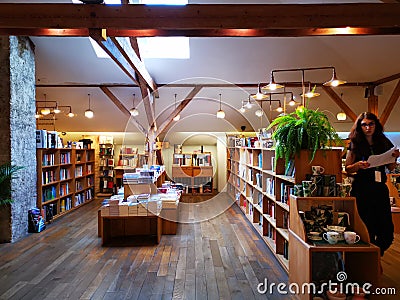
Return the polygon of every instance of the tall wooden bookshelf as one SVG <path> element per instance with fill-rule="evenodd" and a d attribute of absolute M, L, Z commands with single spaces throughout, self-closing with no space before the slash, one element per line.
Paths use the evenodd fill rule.
<path fill-rule="evenodd" d="M 336 182 L 341 182 L 342 178 L 341 159 L 341 149 L 335 149 L 318 152 L 310 165 L 308 153 L 304 152 L 294 160 L 295 172 L 293 176 L 284 175 L 287 171 L 283 159 L 275 160 L 275 150 L 270 148 L 256 148 L 236 146 L 228 141 L 227 155 L 227 164 L 228 168 L 227 192 L 232 197 L 267 245 L 287 272 L 289 268 L 289 215 L 290 201 L 288 192 L 290 188 L 306 179 L 306 174 L 311 174 L 311 165 L 319 165 L 324 166 L 326 174 L 332 174 L 336 176 Z"/>
<path fill-rule="evenodd" d="M 43 149 L 37 149 L 37 171 L 38 175 L 37 186 L 37 207 L 44 210 L 46 217 L 50 218 L 51 214 L 55 218 L 61 215 L 69 212 L 94 199 L 95 163 L 95 154 L 94 149 L 63 149 L 45 148 Z"/>
<path fill-rule="evenodd" d="M 114 188 L 115 179 L 114 160 L 114 145 L 111 143 L 100 143 L 99 146 L 99 184 L 100 182 L 99 190 L 99 196 L 109 196 L 113 194 Z"/>

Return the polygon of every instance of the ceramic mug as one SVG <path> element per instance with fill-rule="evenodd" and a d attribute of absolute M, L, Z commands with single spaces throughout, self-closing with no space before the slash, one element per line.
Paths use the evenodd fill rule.
<path fill-rule="evenodd" d="M 306 197 L 310 197 L 316 192 L 317 186 L 314 182 L 307 180 L 303 181 L 302 182 L 303 192 L 303 196 Z"/>
<path fill-rule="evenodd" d="M 312 166 L 312 169 L 313 175 L 319 175 L 323 174 L 325 170 L 324 167 L 320 166 Z"/>
<path fill-rule="evenodd" d="M 339 233 L 334 231 L 329 231 L 323 234 L 324 241 L 325 240 L 330 244 L 336 244 L 339 240 Z"/>
<path fill-rule="evenodd" d="M 303 195 L 303 185 L 299 184 L 295 184 L 297 185 L 294 185 L 293 190 L 293 195 L 300 197 L 304 196 Z"/>
<path fill-rule="evenodd" d="M 337 183 L 338 195 L 338 196 L 343 197 L 348 197 L 350 196 L 351 188 L 352 190 L 352 185 L 348 183 Z"/>
<path fill-rule="evenodd" d="M 353 244 L 357 243 L 360 239 L 360 236 L 356 234 L 356 232 L 349 231 L 345 231 L 344 234 L 344 238 L 347 244 Z"/>

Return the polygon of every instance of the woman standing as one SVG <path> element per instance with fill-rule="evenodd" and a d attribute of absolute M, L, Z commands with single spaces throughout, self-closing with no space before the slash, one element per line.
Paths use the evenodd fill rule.
<path fill-rule="evenodd" d="M 392 171 L 396 165 L 395 159 L 393 163 L 369 169 L 368 156 L 381 154 L 393 148 L 393 143 L 383 134 L 383 127 L 375 114 L 366 111 L 358 116 L 349 134 L 350 144 L 346 159 L 346 171 L 349 173 L 355 173 L 351 194 L 356 198 L 358 211 L 361 218 L 365 224 L 368 230 L 371 242 L 379 247 L 382 256 L 392 243 L 394 238 L 394 228 L 392 220 L 389 193 L 386 183 L 387 179 L 385 169 L 385 167 Z M 393 157 L 399 157 L 399 149 L 393 151 Z"/>

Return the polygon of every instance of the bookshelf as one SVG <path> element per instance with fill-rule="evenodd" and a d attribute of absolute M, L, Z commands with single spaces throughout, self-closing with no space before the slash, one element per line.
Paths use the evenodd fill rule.
<path fill-rule="evenodd" d="M 50 221 L 52 217 L 56 217 L 69 212 L 77 208 L 83 204 L 93 199 L 94 195 L 94 184 L 95 176 L 94 172 L 95 162 L 95 158 L 94 149 L 71 149 L 43 148 L 37 150 L 37 171 L 38 175 L 37 184 L 37 207 L 43 210 L 45 214 L 46 221 Z"/>
<path fill-rule="evenodd" d="M 211 153 L 207 152 L 205 153 L 192 153 L 188 154 L 180 153 L 174 153 L 173 156 L 172 177 L 175 182 L 183 184 L 185 188 L 183 192 L 193 194 L 208 194 L 213 192 L 213 167 L 211 161 Z"/>
<path fill-rule="evenodd" d="M 227 148 L 227 166 L 229 166 L 227 177 L 227 192 L 232 197 L 264 241 L 274 254 L 285 270 L 289 272 L 289 226 L 290 190 L 295 185 L 306 179 L 307 174 L 311 174 L 311 165 L 319 165 L 325 167 L 325 174 L 335 175 L 335 183 L 342 181 L 341 158 L 341 149 L 335 149 L 323 151 L 318 151 L 312 163 L 309 162 L 308 152 L 303 152 L 293 161 L 293 169 L 289 175 L 283 159 L 275 160 L 275 149 L 269 148 L 240 146 L 244 143 L 237 143 L 234 137 L 228 137 Z M 249 143 L 249 145 L 259 145 L 262 143 Z"/>
<path fill-rule="evenodd" d="M 99 196 L 109 196 L 113 194 L 114 188 L 114 178 L 115 174 L 114 165 L 114 147 L 113 143 L 104 142 L 99 144 L 99 185 L 100 183 L 99 190 Z"/>

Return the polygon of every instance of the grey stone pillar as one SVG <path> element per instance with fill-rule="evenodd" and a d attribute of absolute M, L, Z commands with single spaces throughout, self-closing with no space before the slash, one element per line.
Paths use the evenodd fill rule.
<path fill-rule="evenodd" d="M 17 177 L 12 180 L 12 194 L 13 204 L 7 207 L 0 207 L 0 242 L 14 242 L 27 234 L 28 209 L 36 206 L 36 183 L 37 179 L 36 166 L 36 151 L 35 132 L 36 128 L 35 111 L 35 70 L 34 45 L 28 37 L 0 36 L 0 112 L 0 164 L 10 161 L 15 165 L 25 167 L 16 173 Z"/>

